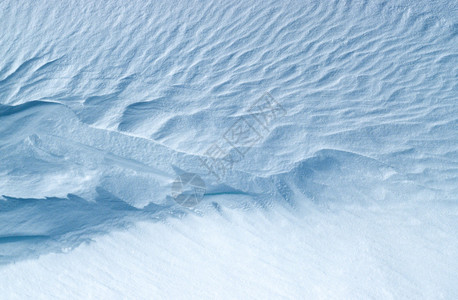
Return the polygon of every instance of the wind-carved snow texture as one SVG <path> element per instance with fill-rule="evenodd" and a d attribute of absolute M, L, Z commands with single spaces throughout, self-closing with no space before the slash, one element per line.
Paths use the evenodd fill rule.
<path fill-rule="evenodd" d="M 4 0 L 0 5 L 0 196 L 0 298 L 55 295 L 122 297 L 135 290 L 137 297 L 196 296 L 214 298 L 223 289 L 227 296 L 271 297 L 380 298 L 457 298 L 458 242 L 458 4 L 421 1 L 302 1 L 280 2 L 259 1 L 111 2 L 80 1 L 72 4 L 55 1 L 20 3 Z M 205 182 L 205 196 L 190 209 L 175 202 L 171 185 L 184 174 L 195 174 Z M 58 279 L 54 286 L 37 279 L 53 277 L 72 262 L 100 259 L 114 247 L 118 249 L 92 271 L 103 276 L 84 291 L 71 281 L 85 282 L 88 270 L 78 266 L 72 279 Z M 247 120 L 260 138 L 240 150 L 228 143 L 227 133 L 240 120 Z M 266 92 L 283 110 L 269 124 L 261 124 L 250 109 Z M 203 268 L 193 282 L 191 266 L 165 274 L 160 262 L 175 261 L 182 265 L 189 260 Z M 203 161 L 217 162 L 233 156 L 238 158 L 215 172 Z M 139 280 L 124 285 L 115 264 Z M 218 232 L 206 228 L 220 228 L 219 247 L 201 236 Z M 239 250 L 260 249 L 248 263 Z M 252 288 L 227 285 L 236 275 Z M 170 244 L 160 246 L 153 229 Z M 54 257 L 61 264 L 48 268 Z M 174 278 L 175 286 L 167 285 L 167 278 Z M 220 149 L 216 159 L 209 149 Z M 149 248 L 156 260 L 146 257 Z M 174 222 L 170 229 L 160 222 Z M 238 260 L 255 269 L 248 271 Z M 205 281 L 213 282 L 213 288 L 204 286 Z M 175 248 L 165 254 L 161 247 Z M 212 274 L 223 276 L 218 283 Z M 223 257 L 214 262 L 215 253 Z M 276 289 L 272 283 L 282 282 Z"/>

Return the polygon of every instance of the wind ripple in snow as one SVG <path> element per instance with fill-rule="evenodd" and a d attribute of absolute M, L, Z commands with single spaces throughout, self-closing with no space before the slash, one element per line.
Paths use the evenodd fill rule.
<path fill-rule="evenodd" d="M 426 3 L 368 1 L 296 2 L 280 3 L 230 2 L 148 3 L 94 3 L 87 1 L 73 3 L 71 9 L 57 0 L 19 5 L 5 1 L 0 4 L 2 25 L 0 73 L 0 184 L 2 223 L 12 223 L 0 232 L 3 263 L 35 251 L 28 248 L 28 241 L 71 240 L 73 246 L 97 233 L 124 226 L 131 213 L 151 217 L 162 210 L 178 216 L 168 195 L 175 169 L 204 173 L 199 161 L 209 146 L 220 141 L 223 135 L 266 90 L 287 110 L 287 116 L 277 119 L 240 163 L 236 163 L 222 184 L 206 177 L 208 187 L 207 202 L 244 207 L 248 197 L 261 207 L 272 207 L 272 201 L 292 206 L 309 201 L 327 207 L 342 205 L 440 201 L 456 204 L 458 192 L 458 37 L 456 7 L 438 6 Z M 62 220 L 43 220 L 60 214 L 75 221 L 66 227 L 60 226 Z M 104 219 L 95 218 L 101 211 Z M 9 247 L 22 243 L 24 247 Z"/>

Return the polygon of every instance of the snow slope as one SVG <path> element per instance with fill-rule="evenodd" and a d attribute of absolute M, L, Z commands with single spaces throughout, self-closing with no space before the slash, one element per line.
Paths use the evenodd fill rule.
<path fill-rule="evenodd" d="M 237 1 L 99 2 L 82 0 L 71 4 L 58 1 L 0 2 L 0 159 L 0 299 L 53 298 L 106 299 L 175 298 L 437 298 L 458 298 L 458 105 L 458 5 L 452 1 L 277 1 Z M 197 174 L 205 183 L 206 194 L 197 206 L 188 208 L 174 202 L 174 182 L 183 171 Z M 231 144 L 231 135 L 240 123 L 250 130 L 251 142 Z M 262 100 L 276 106 L 268 121 L 254 109 Z M 232 163 L 211 173 L 203 162 L 221 162 L 222 152 Z"/>

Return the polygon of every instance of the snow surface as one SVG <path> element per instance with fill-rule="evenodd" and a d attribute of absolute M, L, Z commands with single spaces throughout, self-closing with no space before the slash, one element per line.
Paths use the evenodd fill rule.
<path fill-rule="evenodd" d="M 453 1 L 243 1 L 154 1 L 74 1 L 38 1 L 22 2 L 0 1 L 0 231 L 0 299 L 241 299 L 366 298 L 385 299 L 458 299 L 458 4 Z M 183 171 L 198 174 L 206 184 L 206 194 L 199 204 L 188 209 L 173 201 L 173 183 Z M 252 126 L 256 141 L 232 147 L 227 136 L 239 121 Z M 236 159 L 231 167 L 210 173 L 202 162 L 212 160 L 215 148 Z M 262 99 L 270 99 L 277 110 L 269 123 L 251 109 Z"/>

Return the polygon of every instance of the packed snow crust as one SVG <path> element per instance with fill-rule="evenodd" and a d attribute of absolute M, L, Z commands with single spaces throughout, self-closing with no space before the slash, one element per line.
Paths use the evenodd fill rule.
<path fill-rule="evenodd" d="M 0 299 L 284 299 L 371 299 L 458 299 L 458 167 L 458 4 L 453 1 L 137 1 L 38 1 L 22 2 L 5 0 L 0 2 L 0 279 Z M 195 206 L 176 202 L 176 181 L 188 173 L 203 181 L 205 194 Z M 249 140 L 234 142 L 234 135 L 240 129 L 249 129 Z M 256 110 L 261 102 L 271 109 L 267 117 Z"/>

